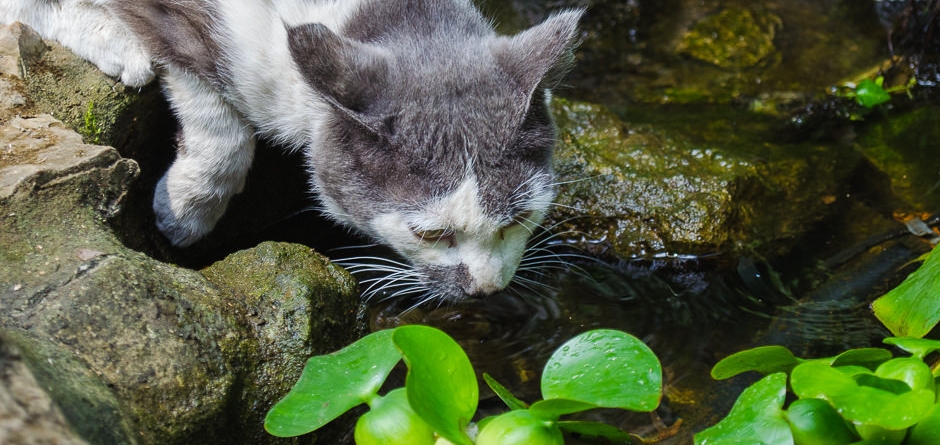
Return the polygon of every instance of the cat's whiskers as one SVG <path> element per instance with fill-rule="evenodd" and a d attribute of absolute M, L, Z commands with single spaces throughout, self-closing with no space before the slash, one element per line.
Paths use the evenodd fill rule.
<path fill-rule="evenodd" d="M 398 297 L 403 295 L 425 293 L 428 289 L 424 282 L 426 277 L 408 264 L 382 257 L 372 256 L 358 256 L 339 259 L 334 261 L 355 275 L 369 275 L 378 273 L 383 275 L 358 280 L 361 286 L 368 286 L 360 291 L 364 301 L 382 301 Z M 384 295 L 377 299 L 375 297 L 384 292 L 391 292 L 391 294 Z"/>

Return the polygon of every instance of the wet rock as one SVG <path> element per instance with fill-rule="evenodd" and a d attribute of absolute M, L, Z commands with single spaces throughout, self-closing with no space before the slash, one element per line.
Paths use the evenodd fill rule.
<path fill-rule="evenodd" d="M 556 99 L 554 109 L 559 127 L 559 143 L 556 153 L 555 168 L 561 185 L 551 223 L 580 235 L 571 235 L 586 250 L 622 258 L 645 257 L 678 253 L 695 254 L 734 250 L 780 253 L 786 250 L 786 240 L 799 236 L 826 214 L 830 197 L 836 196 L 844 179 L 860 159 L 848 148 L 812 146 L 786 146 L 765 142 L 756 146 L 745 140 L 737 140 L 736 132 L 745 133 L 742 123 L 710 117 L 711 132 L 692 134 L 665 125 L 627 124 L 609 110 L 600 106 Z M 673 113 L 672 119 L 682 120 L 682 116 Z"/>
<path fill-rule="evenodd" d="M 7 335 L 0 335 L 0 443 L 12 445 L 22 445 L 42 443 L 68 445 L 84 445 L 88 443 L 77 436 L 68 423 L 59 408 L 45 388 L 43 382 L 39 382 L 27 364 L 20 348 L 10 341 Z"/>
<path fill-rule="evenodd" d="M 894 195 L 898 206 L 895 210 L 911 213 L 934 212 L 940 204 L 940 161 L 935 154 L 935 142 L 940 135 L 940 108 L 936 105 L 926 105 L 916 109 L 892 111 L 886 111 L 879 120 L 876 115 L 871 117 L 867 125 L 859 126 L 859 136 L 857 146 L 866 159 L 889 178 L 890 193 Z"/>
<path fill-rule="evenodd" d="M 27 69 L 26 81 L 0 73 L 0 88 L 24 94 L 26 105 L 0 107 L 0 264 L 0 369 L 26 364 L 45 394 L 22 385 L 26 378 L 0 372 L 0 441 L 4 443 L 30 443 L 62 433 L 61 443 L 169 444 L 208 443 L 338 443 L 351 428 L 347 425 L 296 440 L 277 439 L 264 433 L 261 422 L 268 408 L 291 387 L 309 355 L 331 352 L 353 341 L 363 330 L 353 279 L 307 247 L 271 243 L 235 255 L 201 272 L 170 265 L 127 247 L 126 240 L 155 236 L 148 211 L 128 215 L 127 205 L 141 174 L 138 164 L 109 147 L 88 144 L 89 136 L 118 133 L 110 118 L 86 121 L 106 129 L 82 136 L 49 114 L 38 113 L 36 109 L 54 104 L 52 97 L 33 101 L 29 82 L 41 82 L 37 70 Z M 80 91 L 79 96 L 113 83 L 82 62 L 72 64 L 98 80 L 79 75 L 44 80 L 62 90 Z M 121 116 L 133 115 L 134 93 L 117 91 L 113 104 L 122 103 Z M 31 66 L 48 68 L 55 46 Z M 86 99 L 61 100 L 66 109 Z"/>
<path fill-rule="evenodd" d="M 755 12 L 743 8 L 729 7 L 696 23 L 682 38 L 677 51 L 697 59 L 723 68 L 738 69 L 749 68 L 768 61 L 777 51 L 773 42 L 777 27 L 782 25 L 781 19 L 774 14 Z"/>

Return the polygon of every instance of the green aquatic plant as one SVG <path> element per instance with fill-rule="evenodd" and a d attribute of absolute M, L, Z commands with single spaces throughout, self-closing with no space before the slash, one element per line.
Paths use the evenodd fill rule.
<path fill-rule="evenodd" d="M 878 76 L 873 79 L 864 79 L 856 83 L 852 83 L 844 85 L 836 89 L 836 95 L 840 97 L 854 98 L 857 103 L 867 109 L 886 103 L 892 99 L 891 94 L 903 92 L 910 96 L 910 90 L 916 83 L 916 78 L 911 77 L 906 84 L 884 88 L 884 76 Z"/>
<path fill-rule="evenodd" d="M 358 419 L 355 429 L 355 440 L 358 445 L 387 444 L 457 444 L 462 445 L 563 444 L 563 431 L 604 438 L 614 443 L 634 443 L 631 435 L 609 425 L 594 422 L 563 420 L 563 416 L 596 408 L 619 408 L 634 411 L 651 411 L 658 406 L 662 388 L 661 365 L 653 352 L 637 338 L 619 331 L 603 329 L 586 332 L 565 343 L 551 356 L 544 369 L 541 383 L 542 399 L 529 405 L 513 396 L 506 388 L 484 373 L 484 380 L 510 409 L 506 413 L 481 420 L 473 428 L 471 423 L 477 407 L 478 391 L 476 375 L 465 353 L 453 339 L 436 329 L 417 324 L 373 333 L 335 353 L 310 358 L 293 389 L 269 411 L 265 420 L 265 428 L 272 435 L 284 437 L 302 435 L 320 428 L 345 412 L 361 404 L 367 404 L 370 410 Z M 403 359 L 408 369 L 404 388 L 393 389 L 383 396 L 378 393 L 392 368 Z"/>
<path fill-rule="evenodd" d="M 888 349 L 876 348 L 852 349 L 834 357 L 811 359 L 797 358 L 785 348 L 777 346 L 759 347 L 734 354 L 717 363 L 711 372 L 714 379 L 726 379 L 745 372 L 756 371 L 766 376 L 740 394 L 729 415 L 715 425 L 695 435 L 695 444 L 744 443 L 812 445 L 821 444 L 846 444 L 923 445 L 940 443 L 940 403 L 937 398 L 940 367 L 931 368 L 924 360 L 927 355 L 940 349 L 940 341 L 908 338 L 892 337 L 884 341 L 907 352 L 912 356 L 894 357 Z M 789 387 L 795 400 L 784 409 Z"/>
<path fill-rule="evenodd" d="M 940 256 L 935 250 L 926 257 L 926 262 L 901 284 L 873 304 L 876 315 L 892 332 L 905 336 L 889 337 L 883 342 L 906 352 L 909 356 L 895 357 L 889 350 L 881 348 L 852 349 L 833 357 L 812 359 L 798 358 L 783 346 L 765 346 L 742 351 L 725 358 L 714 366 L 711 373 L 714 379 L 726 379 L 745 372 L 756 371 L 765 376 L 742 393 L 727 416 L 717 424 L 695 435 L 695 445 L 742 443 L 757 443 L 767 445 L 877 444 L 884 445 L 924 445 L 940 443 L 940 363 L 930 355 L 940 351 L 940 341 L 922 338 L 937 324 L 940 314 Z M 787 398 L 794 400 L 785 408 Z"/>

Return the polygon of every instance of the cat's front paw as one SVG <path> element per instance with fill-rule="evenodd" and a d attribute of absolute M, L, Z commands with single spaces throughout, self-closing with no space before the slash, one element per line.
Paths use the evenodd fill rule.
<path fill-rule="evenodd" d="M 209 205 L 205 203 L 198 203 L 190 194 L 191 189 L 182 192 L 172 193 L 167 188 L 167 174 L 158 182 L 155 192 L 153 206 L 156 218 L 156 225 L 160 232 L 176 247 L 187 247 L 206 236 L 213 228 L 224 212 L 226 205 Z"/>
<path fill-rule="evenodd" d="M 140 52 L 125 60 L 120 75 L 121 82 L 128 86 L 135 87 L 141 87 L 151 82 L 155 77 L 155 73 L 149 57 L 145 54 Z"/>

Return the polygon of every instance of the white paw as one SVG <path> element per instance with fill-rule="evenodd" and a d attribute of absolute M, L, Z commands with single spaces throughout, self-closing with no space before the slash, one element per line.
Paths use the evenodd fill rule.
<path fill-rule="evenodd" d="M 185 192 L 172 193 L 174 188 L 179 190 L 180 186 L 168 188 L 167 181 L 169 173 L 161 178 L 156 187 L 153 204 L 156 220 L 156 226 L 165 237 L 174 245 L 180 247 L 187 247 L 206 236 L 212 229 L 224 213 L 228 202 L 221 203 L 209 200 L 199 199 L 191 193 L 193 187 L 183 188 Z"/>

